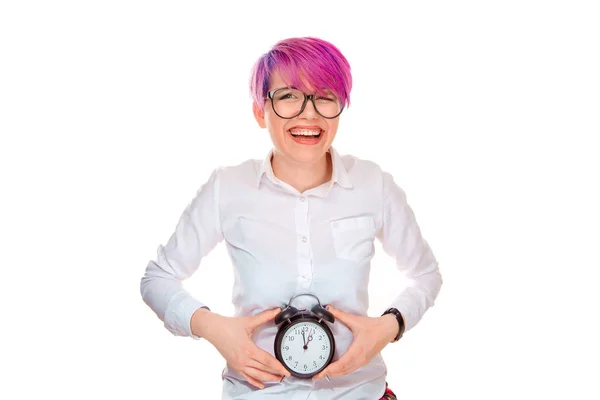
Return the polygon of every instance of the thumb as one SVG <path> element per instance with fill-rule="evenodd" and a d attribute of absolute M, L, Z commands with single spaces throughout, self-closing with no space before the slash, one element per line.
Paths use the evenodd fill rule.
<path fill-rule="evenodd" d="M 335 318 L 343 323 L 349 327 L 352 328 L 355 316 L 333 307 L 334 306 L 328 305 L 327 310 L 332 313 Z"/>
<path fill-rule="evenodd" d="M 251 328 L 255 328 L 273 319 L 281 312 L 281 308 L 278 307 L 276 308 L 263 311 L 256 315 L 249 318 Z"/>

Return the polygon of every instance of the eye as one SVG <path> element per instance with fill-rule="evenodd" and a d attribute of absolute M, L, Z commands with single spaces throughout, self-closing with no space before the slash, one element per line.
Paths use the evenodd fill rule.
<path fill-rule="evenodd" d="M 315 99 L 318 101 L 335 101 L 336 99 L 332 97 L 319 96 Z"/>
<path fill-rule="evenodd" d="M 315 100 L 323 102 L 335 102 L 338 100 L 335 94 L 333 94 L 330 90 L 326 89 L 320 93 L 315 95 Z"/>
<path fill-rule="evenodd" d="M 320 96 L 316 96 L 315 100 L 321 103 L 330 103 L 328 102 L 334 103 L 338 101 L 337 97 L 336 96 L 331 94 L 327 94 L 327 95 Z"/>
<path fill-rule="evenodd" d="M 287 100 L 288 101 L 292 101 L 300 99 L 303 95 L 295 90 L 294 90 L 284 89 L 286 90 L 282 90 L 275 92 L 275 96 L 274 96 L 276 101 L 283 101 Z"/>

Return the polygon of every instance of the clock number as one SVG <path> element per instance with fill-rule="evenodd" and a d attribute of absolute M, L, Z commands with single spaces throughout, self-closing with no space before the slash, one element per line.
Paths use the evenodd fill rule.
<path fill-rule="evenodd" d="M 319 340 L 322 340 L 323 336 L 324 335 L 319 335 Z"/>
<path fill-rule="evenodd" d="M 328 347 L 326 345 L 322 345 L 322 350 L 324 350 Z"/>
<path fill-rule="evenodd" d="M 284 348 L 285 350 L 289 350 L 289 346 L 285 346 Z"/>
<path fill-rule="evenodd" d="M 307 364 L 304 364 L 304 370 L 307 370 L 308 367 Z"/>
<path fill-rule="evenodd" d="M 288 336 L 288 340 L 290 341 L 294 341 L 295 337 L 293 336 Z"/>

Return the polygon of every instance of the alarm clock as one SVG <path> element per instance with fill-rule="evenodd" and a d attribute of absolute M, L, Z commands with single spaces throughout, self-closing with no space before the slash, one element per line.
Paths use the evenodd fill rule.
<path fill-rule="evenodd" d="M 293 296 L 274 320 L 275 324 L 279 326 L 275 339 L 274 348 L 275 356 L 292 375 L 298 378 L 308 379 L 320 372 L 331 362 L 335 351 L 335 341 L 331 331 L 327 324 L 335 321 L 333 315 L 322 306 L 317 296 L 311 293 L 301 293 Z M 293 299 L 299 296 L 312 296 L 317 300 L 317 304 L 309 310 L 300 310 L 290 305 Z"/>

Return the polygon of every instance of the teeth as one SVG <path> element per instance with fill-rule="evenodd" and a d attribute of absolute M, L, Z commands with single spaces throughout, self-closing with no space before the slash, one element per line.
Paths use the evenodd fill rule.
<path fill-rule="evenodd" d="M 303 130 L 296 130 L 290 132 L 294 135 L 309 136 L 317 136 L 322 132 L 319 130 L 315 131 Z"/>

